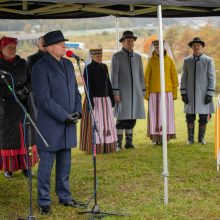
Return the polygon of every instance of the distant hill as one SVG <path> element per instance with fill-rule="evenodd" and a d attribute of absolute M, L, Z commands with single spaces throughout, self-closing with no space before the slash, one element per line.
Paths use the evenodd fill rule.
<path fill-rule="evenodd" d="M 36 32 L 46 32 L 52 30 L 59 29 L 67 31 L 74 30 L 96 29 L 115 28 L 115 17 L 111 16 L 99 18 L 79 19 L 69 19 L 45 20 L 40 19 L 34 20 L 10 20 L 0 19 L 0 32 L 9 31 L 26 31 L 27 33 Z M 197 27 L 205 26 L 208 22 L 215 26 L 220 27 L 220 17 L 204 17 L 202 18 L 164 18 L 163 23 L 165 27 L 175 24 L 185 25 L 189 25 L 194 28 L 199 28 Z M 119 18 L 119 23 L 120 27 L 145 27 L 148 25 L 153 25 L 157 26 L 157 18 Z"/>

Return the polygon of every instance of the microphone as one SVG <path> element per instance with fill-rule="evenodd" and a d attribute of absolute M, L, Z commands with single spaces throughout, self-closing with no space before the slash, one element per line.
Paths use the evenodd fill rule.
<path fill-rule="evenodd" d="M 66 52 L 66 56 L 72 58 L 72 57 L 76 59 L 78 63 L 80 61 L 84 61 L 84 60 L 75 54 L 73 53 L 75 52 L 69 50 L 67 51 Z"/>

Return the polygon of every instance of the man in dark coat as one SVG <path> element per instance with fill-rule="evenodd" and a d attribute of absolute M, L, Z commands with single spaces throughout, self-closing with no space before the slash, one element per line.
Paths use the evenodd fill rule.
<path fill-rule="evenodd" d="M 28 77 L 27 79 L 29 84 L 31 85 L 31 77 L 32 69 L 33 65 L 45 55 L 46 49 L 43 45 L 44 45 L 44 41 L 43 36 L 41 36 L 37 39 L 37 43 L 36 44 L 38 48 L 38 51 L 35 53 L 27 57 L 27 71 Z M 36 121 L 37 114 L 36 103 L 35 98 L 34 100 L 34 95 L 31 88 L 29 88 L 30 92 L 27 99 L 28 107 L 28 112 L 31 116 L 34 121 Z M 33 129 L 31 126 L 31 128 L 29 127 L 31 133 L 33 133 Z"/>
<path fill-rule="evenodd" d="M 65 54 L 65 40 L 61 31 L 53 31 L 44 35 L 44 45 L 47 51 L 43 58 L 34 65 L 32 71 L 32 86 L 37 102 L 37 123 L 40 131 L 50 146 L 46 147 L 44 143 L 38 135 L 37 140 L 37 145 L 40 157 L 40 161 L 38 171 L 38 204 L 40 208 L 41 214 L 49 214 L 51 201 L 49 194 L 50 192 L 50 179 L 54 160 L 56 157 L 56 193 L 59 198 L 60 205 L 75 207 L 81 206 L 72 198 L 69 187 L 69 178 L 71 163 L 71 148 L 76 147 L 77 142 L 76 135 L 76 125 L 77 121 L 81 116 L 82 107 L 81 104 L 81 96 L 79 92 L 73 65 L 69 60 L 63 57 Z"/>
<path fill-rule="evenodd" d="M 45 55 L 46 49 L 43 45 L 44 45 L 44 41 L 43 36 L 41 36 L 37 39 L 37 43 L 36 44 L 38 48 L 38 51 L 35 53 L 27 57 L 27 63 L 28 71 L 28 75 L 31 79 L 31 74 L 33 65 Z"/>
<path fill-rule="evenodd" d="M 199 114 L 199 123 L 198 142 L 202 144 L 207 144 L 204 138 L 206 129 L 206 125 L 208 121 L 208 115 L 214 112 L 214 106 L 212 98 L 214 94 L 216 81 L 215 76 L 215 71 L 213 59 L 203 53 L 203 49 L 206 43 L 199 38 L 200 37 L 195 37 L 188 45 L 193 49 L 193 55 L 189 56 L 184 59 L 183 68 L 183 72 L 181 80 L 181 85 L 180 87 L 181 91 L 182 99 L 185 104 L 184 111 L 186 113 L 186 117 L 188 133 L 188 144 L 194 144 L 194 122 L 196 118 L 196 114 Z"/>

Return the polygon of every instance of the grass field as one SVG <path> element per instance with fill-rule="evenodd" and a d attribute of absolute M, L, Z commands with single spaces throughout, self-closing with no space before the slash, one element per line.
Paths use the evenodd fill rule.
<path fill-rule="evenodd" d="M 176 140 L 172 140 L 168 145 L 169 179 L 169 206 L 164 206 L 163 196 L 162 157 L 162 148 L 159 146 L 153 146 L 146 136 L 146 120 L 139 120 L 134 132 L 134 141 L 136 148 L 135 150 L 127 150 L 107 155 L 99 155 L 97 158 L 98 182 L 98 202 L 101 210 L 106 211 L 118 212 L 129 215 L 125 217 L 105 217 L 106 220 L 122 219 L 127 220 L 168 219 L 172 220 L 189 219 L 220 219 L 220 174 L 216 172 L 216 162 L 214 158 L 214 118 L 209 122 L 206 137 L 208 144 L 204 146 L 197 144 L 190 146 L 186 146 L 186 125 L 184 115 L 182 111 L 183 105 L 179 98 L 175 103 L 177 135 Z M 0 219 L 10 220 L 28 216 L 28 181 L 18 172 L 14 174 L 12 179 L 5 179 L 2 172 L 0 178 Z M 92 156 L 85 154 L 74 148 L 72 155 L 71 188 L 74 197 L 79 200 L 85 201 L 92 195 L 93 189 L 93 179 Z M 46 217 L 39 215 L 37 200 L 36 175 L 33 181 L 33 197 L 34 215 L 36 219 L 59 220 L 74 220 L 93 219 L 89 217 L 77 215 L 77 209 L 63 207 L 58 204 L 58 200 L 54 192 L 54 174 L 53 172 L 51 193 L 52 201 L 52 214 Z M 37 167 L 35 167 L 33 172 L 37 173 Z M 197 139 L 197 126 L 196 128 L 196 141 Z M 94 204 L 92 200 L 90 207 Z"/>

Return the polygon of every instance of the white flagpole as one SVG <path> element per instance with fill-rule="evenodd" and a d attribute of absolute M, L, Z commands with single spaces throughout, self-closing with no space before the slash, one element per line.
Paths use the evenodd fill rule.
<path fill-rule="evenodd" d="M 115 21 L 116 33 L 116 51 L 119 51 L 119 18 L 117 17 L 115 17 Z"/>
<path fill-rule="evenodd" d="M 163 150 L 163 166 L 164 186 L 164 204 L 167 205 L 168 203 L 168 178 L 169 174 L 168 170 L 167 153 L 167 130 L 166 113 L 165 94 L 165 86 L 164 67 L 164 58 L 163 39 L 162 20 L 162 12 L 161 5 L 158 5 L 157 7 L 157 11 L 159 30 L 159 47 L 160 67 L 160 72 L 161 92 L 161 110 L 163 110 L 159 113 L 162 115 L 162 130 Z"/>

